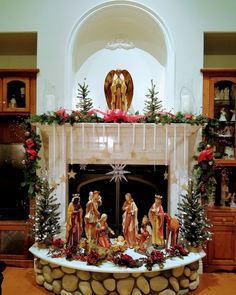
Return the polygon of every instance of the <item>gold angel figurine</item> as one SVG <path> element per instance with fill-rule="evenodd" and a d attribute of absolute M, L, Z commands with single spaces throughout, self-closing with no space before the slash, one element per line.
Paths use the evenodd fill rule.
<path fill-rule="evenodd" d="M 132 78 L 130 74 L 127 70 L 122 70 L 119 69 L 115 70 L 111 70 L 107 75 L 105 79 L 104 88 L 104 90 L 108 107 L 108 108 L 113 110 L 115 109 L 119 109 L 123 111 L 127 111 L 130 107 L 133 95 L 133 83 Z"/>

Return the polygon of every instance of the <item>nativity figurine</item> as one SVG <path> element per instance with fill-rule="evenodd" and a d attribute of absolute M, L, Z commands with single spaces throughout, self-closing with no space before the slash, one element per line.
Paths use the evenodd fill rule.
<path fill-rule="evenodd" d="M 73 194 L 73 196 L 72 200 L 69 205 L 67 211 L 66 234 L 66 243 L 67 247 L 75 247 L 79 244 L 81 237 L 83 229 L 83 220 L 82 218 L 83 212 L 82 208 L 80 204 L 80 199 L 79 194 Z"/>
<path fill-rule="evenodd" d="M 140 236 L 139 243 L 139 247 L 141 251 L 145 250 L 150 246 L 152 245 L 152 229 L 148 218 L 147 215 L 144 215 L 140 229 Z"/>
<path fill-rule="evenodd" d="M 127 70 L 122 70 L 119 69 L 115 70 L 111 70 L 107 75 L 105 79 L 104 88 L 104 90 L 107 102 L 108 108 L 112 110 L 118 109 L 127 112 L 130 107 L 133 95 L 133 83 L 132 78 L 130 74 Z"/>
<path fill-rule="evenodd" d="M 88 242 L 91 242 L 93 239 L 95 242 L 96 238 L 96 227 L 98 222 L 100 218 L 100 212 L 98 211 L 98 207 L 101 205 L 102 201 L 102 199 L 99 191 L 93 191 L 93 193 L 90 192 L 89 199 L 86 205 L 86 210 L 84 219 L 85 225 L 85 232 Z"/>
<path fill-rule="evenodd" d="M 130 193 L 126 193 L 125 196 L 125 201 L 122 207 L 122 209 L 124 212 L 122 218 L 122 229 L 124 237 L 127 243 L 128 247 L 132 247 L 136 246 L 138 239 L 138 221 L 137 217 L 138 213 L 138 209 Z"/>
<path fill-rule="evenodd" d="M 164 211 L 162 205 L 162 196 L 156 194 L 155 197 L 155 201 L 149 210 L 148 215 L 150 221 L 152 226 L 152 244 L 160 247 L 164 246 Z"/>
<path fill-rule="evenodd" d="M 96 229 L 97 241 L 97 245 L 104 248 L 109 248 L 111 244 L 110 242 L 109 235 L 113 235 L 115 234 L 113 230 L 108 226 L 107 221 L 107 214 L 103 213 L 97 224 Z"/>

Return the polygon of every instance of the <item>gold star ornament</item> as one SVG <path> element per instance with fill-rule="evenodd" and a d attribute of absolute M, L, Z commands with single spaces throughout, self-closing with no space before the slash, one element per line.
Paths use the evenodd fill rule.
<path fill-rule="evenodd" d="M 166 169 L 163 175 L 164 176 L 164 180 L 167 180 L 168 178 L 168 173 Z"/>
<path fill-rule="evenodd" d="M 68 173 L 68 175 L 69 179 L 74 178 L 75 180 L 75 176 L 77 173 L 72 170 L 74 169 L 71 169 Z"/>

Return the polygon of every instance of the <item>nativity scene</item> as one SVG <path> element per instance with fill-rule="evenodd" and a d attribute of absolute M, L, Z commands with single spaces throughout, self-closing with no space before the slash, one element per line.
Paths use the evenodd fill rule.
<path fill-rule="evenodd" d="M 104 174 L 107 178 L 101 175 L 97 178 L 116 183 L 115 213 L 106 205 L 100 191 L 95 189 L 90 190 L 87 197 L 78 188 L 83 183 L 77 182 L 77 193 L 72 192 L 72 197 L 66 211 L 66 218 L 65 232 L 59 232 L 52 237 L 49 233 L 49 226 L 45 230 L 43 220 L 52 220 L 51 227 L 57 227 L 57 219 L 52 216 L 52 210 L 36 210 L 36 214 L 33 218 L 33 225 L 37 236 L 35 244 L 29 250 L 37 257 L 40 268 L 40 261 L 45 259 L 54 264 L 60 263 L 61 259 L 71 271 L 82 271 L 83 277 L 94 276 L 95 267 L 115 282 L 114 290 L 121 294 L 116 272 L 125 274 L 138 284 L 138 276 L 134 279 L 132 273 L 140 273 L 147 281 L 147 290 L 158 293 L 152 285 L 152 278 L 145 273 L 162 270 L 161 276 L 165 274 L 165 268 L 187 267 L 204 256 L 203 247 L 212 234 L 205 230 L 208 226 L 207 218 L 201 223 L 193 223 L 182 212 L 177 218 L 163 209 L 163 196 L 158 193 L 154 194 L 152 204 L 144 211 L 144 199 L 137 198 L 133 193 L 125 192 L 123 197 L 117 193 L 120 182 L 128 181 L 126 174 L 132 173 L 125 169 L 126 164 L 121 163 L 116 156 L 123 150 L 123 154 L 127 156 L 126 148 L 136 167 L 139 161 L 135 154 L 143 154 L 140 160 L 149 157 L 156 157 L 165 163 L 165 169 L 163 175 L 164 181 L 168 182 L 168 163 L 171 162 L 172 173 L 176 174 L 177 169 L 181 169 L 187 158 L 186 148 L 187 134 L 177 149 L 177 130 L 175 125 L 166 127 L 157 124 L 162 120 L 176 120 L 175 115 L 161 110 L 161 103 L 158 97 L 153 80 L 146 96 L 145 107 L 146 115 L 130 114 L 129 110 L 132 104 L 133 92 L 133 83 L 130 73 L 126 70 L 112 70 L 106 75 L 104 89 L 108 109 L 106 113 L 96 109 L 92 109 L 92 101 L 89 97 L 88 84 L 79 84 L 78 94 L 79 100 L 78 106 L 79 110 L 68 114 L 63 108 L 56 112 L 53 118 L 66 125 L 61 131 L 62 136 L 69 145 L 58 149 L 59 140 L 57 126 L 53 126 L 51 147 L 48 151 L 55 164 L 58 156 L 68 168 L 68 184 L 74 181 L 81 170 L 102 169 L 98 164 L 92 169 L 81 159 L 77 160 L 78 155 L 82 157 L 84 152 L 92 154 L 88 161 L 97 161 L 94 155 L 94 148 L 97 141 L 95 132 L 103 128 L 99 141 L 105 146 L 100 152 L 100 162 L 110 161 L 111 149 L 105 142 L 113 142 L 112 150 L 118 147 L 119 153 L 112 153 L 114 164 L 110 164 L 113 170 Z M 211 169 L 212 155 L 212 147 L 208 145 L 198 156 L 198 168 L 207 167 L 203 172 L 202 181 L 206 180 L 205 174 Z M 182 203 L 183 211 L 192 206 L 191 200 L 197 197 L 199 193 L 191 190 L 189 197 L 189 202 Z M 84 279 L 77 281 L 71 288 L 63 287 L 68 291 L 83 290 Z M 192 235 L 197 229 L 201 232 L 201 241 L 197 235 L 193 240 L 186 236 Z M 193 116 L 180 114 L 180 120 L 191 120 L 196 120 Z M 42 191 L 37 203 L 38 209 L 42 200 L 49 197 Z M 92 281 L 87 287 L 92 290 L 92 294 L 97 294 L 97 288 Z M 128 125 L 129 135 L 124 135 L 123 129 L 126 123 L 133 125 Z M 61 183 L 52 183 L 52 191 L 60 188 Z M 146 289 L 139 285 L 139 294 L 147 294 Z M 115 215 L 116 227 L 110 226 L 110 221 Z M 169 151 L 168 140 L 173 144 L 173 155 Z M 190 246 L 197 249 L 193 257 L 189 250 Z M 93 183 L 89 174 L 85 178 L 86 183 Z M 44 248 L 48 249 L 47 258 L 42 251 Z M 123 288 L 134 288 L 125 282 Z M 110 289 L 102 284 L 105 294 Z M 160 142 L 165 147 L 163 154 L 163 149 L 159 150 Z M 172 258 L 182 258 L 173 263 Z M 189 218 L 197 218 L 192 212 Z M 30 132 L 25 145 L 31 138 Z M 67 127 L 67 122 L 75 124 Z M 199 212 L 204 210 L 199 204 Z M 36 160 L 37 156 L 33 158 L 31 153 L 31 160 Z M 44 118 L 50 120 L 50 114 Z M 140 179 L 144 182 L 144 173 Z M 65 162 L 70 158 L 70 164 Z M 42 234 L 38 236 L 39 228 Z M 77 124 L 79 129 L 74 131 Z M 103 119 L 98 116 L 103 114 Z M 32 148 L 38 148 L 34 144 Z M 49 131 L 45 130 L 44 135 Z M 177 152 L 179 157 L 177 161 Z M 109 190 L 105 192 L 110 194 Z"/>

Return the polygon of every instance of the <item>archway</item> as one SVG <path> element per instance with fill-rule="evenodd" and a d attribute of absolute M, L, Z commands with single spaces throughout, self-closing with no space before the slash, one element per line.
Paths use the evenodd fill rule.
<path fill-rule="evenodd" d="M 134 86 L 135 92 L 132 110 L 142 112 L 145 96 L 150 85 L 150 80 L 153 79 L 157 86 L 164 108 L 168 110 L 172 109 L 174 105 L 174 52 L 171 37 L 166 26 L 160 17 L 148 8 L 142 5 L 129 1 L 114 1 L 116 2 L 102 4 L 95 7 L 86 13 L 79 19 L 72 32 L 68 44 L 66 70 L 66 99 L 65 104 L 69 109 L 74 107 L 77 94 L 77 84 L 82 82 L 85 77 L 90 88 L 90 94 L 94 102 L 94 107 L 99 107 L 104 111 L 106 107 L 105 97 L 103 91 L 103 82 L 108 71 L 125 64 L 132 75 L 134 79 Z M 111 48 L 115 43 L 117 50 L 110 50 L 106 48 L 110 44 Z M 126 48 L 133 43 L 134 47 Z M 132 62 L 129 56 L 133 57 Z"/>

